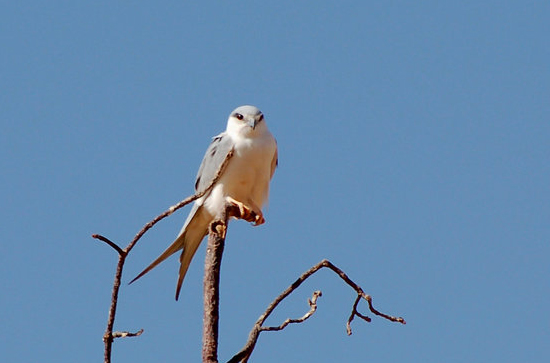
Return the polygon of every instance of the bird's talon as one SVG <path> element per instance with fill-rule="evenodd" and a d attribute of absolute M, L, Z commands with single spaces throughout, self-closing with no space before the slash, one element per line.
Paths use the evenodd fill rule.
<path fill-rule="evenodd" d="M 263 224 L 265 220 L 261 211 L 257 212 L 253 209 L 238 201 L 230 197 L 227 197 L 227 201 L 233 206 L 239 209 L 239 215 L 233 216 L 235 217 L 252 223 L 256 226 Z"/>
<path fill-rule="evenodd" d="M 265 223 L 265 218 L 260 214 L 261 215 L 256 214 L 254 222 L 254 226 L 258 226 Z"/>

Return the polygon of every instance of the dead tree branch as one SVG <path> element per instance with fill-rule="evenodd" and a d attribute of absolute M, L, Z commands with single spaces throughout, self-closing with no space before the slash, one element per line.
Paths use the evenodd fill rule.
<path fill-rule="evenodd" d="M 227 228 L 227 208 L 224 214 L 219 220 L 212 223 L 210 227 L 205 259 L 205 265 L 203 287 L 203 336 L 202 359 L 202 363 L 217 363 L 219 315 L 219 289 L 221 262 L 225 243 L 225 239 Z"/>
<path fill-rule="evenodd" d="M 322 292 L 318 290 L 313 292 L 312 299 L 307 299 L 310 306 L 310 310 L 303 316 L 297 319 L 293 319 L 287 318 L 281 325 L 273 327 L 261 327 L 260 330 L 263 331 L 279 331 L 284 329 L 288 325 L 294 323 L 301 323 L 303 322 L 313 315 L 317 308 L 317 304 L 316 304 L 318 297 L 322 296 Z"/>
<path fill-rule="evenodd" d="M 219 306 L 219 288 L 221 265 L 228 223 L 228 219 L 233 216 L 241 219 L 239 208 L 234 205 L 227 204 L 224 209 L 222 215 L 209 226 L 209 233 L 205 259 L 205 265 L 203 285 L 203 336 L 202 359 L 202 363 L 218 363 L 217 353 L 218 349 Z"/>
<path fill-rule="evenodd" d="M 114 338 L 134 337 L 140 335 L 143 333 L 144 329 L 140 329 L 140 330 L 134 333 L 129 332 L 127 331 L 119 332 L 117 331 L 112 334 Z"/>
<path fill-rule="evenodd" d="M 218 181 L 226 167 L 229 160 L 233 155 L 233 150 L 230 150 L 215 176 L 207 188 L 191 196 L 172 206 L 149 222 L 138 232 L 126 248 L 122 249 L 118 245 L 102 235 L 97 234 L 93 234 L 92 237 L 105 243 L 117 251 L 119 258 L 116 269 L 111 298 L 111 303 L 109 311 L 107 326 L 103 339 L 105 347 L 104 352 L 104 363 L 110 363 L 111 359 L 112 345 L 114 338 L 135 336 L 139 336 L 143 331 L 142 329 L 136 333 L 118 332 L 113 333 L 114 323 L 123 268 L 127 256 L 132 249 L 145 233 L 161 220 L 169 216 L 186 205 L 200 198 L 210 191 Z"/>
<path fill-rule="evenodd" d="M 261 332 L 266 331 L 280 330 L 289 324 L 281 324 L 281 329 L 263 327 L 264 322 L 279 304 L 308 278 L 322 268 L 328 268 L 334 272 L 358 294 L 353 306 L 351 314 L 346 324 L 348 335 L 351 335 L 351 322 L 356 315 L 369 323 L 370 318 L 362 314 L 357 311 L 357 305 L 361 299 L 366 300 L 372 313 L 391 321 L 406 324 L 405 320 L 400 317 L 394 317 L 380 312 L 373 307 L 371 295 L 365 294 L 361 287 L 351 280 L 344 272 L 329 261 L 324 259 L 307 271 L 302 274 L 298 279 L 285 290 L 270 304 L 262 315 L 257 320 L 249 334 L 249 337 L 244 347 L 234 356 L 227 363 L 247 362 L 251 355 L 254 349 Z M 294 322 L 298 323 L 306 320 L 313 312 L 306 314 L 306 319 L 296 319 Z"/>

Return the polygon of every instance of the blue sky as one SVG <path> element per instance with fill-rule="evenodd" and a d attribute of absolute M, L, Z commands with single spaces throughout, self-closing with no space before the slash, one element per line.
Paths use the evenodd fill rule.
<path fill-rule="evenodd" d="M 353 292 L 328 271 L 320 272 L 279 308 L 269 323 L 274 325 L 307 312 L 307 299 L 317 288 L 323 291 L 316 314 L 305 324 L 262 335 L 251 360 L 258 362 L 490 362 L 543 361 L 548 357 L 550 253 L 550 43 L 550 5 L 545 1 L 381 2 L 344 1 L 308 2 L 275 1 L 237 3 L 205 2 L 20 1 L 0 4 L 0 201 L 1 238 L 0 355 L 5 362 L 97 362 L 102 360 L 102 342 L 116 261 L 115 252 L 89 236 L 98 232 L 125 246 L 145 222 L 193 192 L 194 176 L 211 137 L 224 130 L 229 111 L 242 104 L 254 104 L 262 110 L 279 146 L 280 165 L 273 180 L 266 224 L 257 229 L 242 221 L 231 223 L 222 267 L 220 361 L 225 361 L 241 348 L 252 325 L 271 300 L 305 270 L 327 257 L 372 295 L 376 308 L 406 318 L 406 327 L 374 317 L 372 324 L 354 320 L 352 337 L 345 335 L 345 323 L 354 299 Z M 115 341 L 114 362 L 200 361 L 203 246 L 190 267 L 179 302 L 173 301 L 178 258 L 170 259 L 134 285 L 122 285 L 116 330 L 146 329 L 142 337 Z M 186 216 L 188 207 L 159 224 L 142 239 L 126 262 L 123 281 L 128 282 L 172 241 Z"/>

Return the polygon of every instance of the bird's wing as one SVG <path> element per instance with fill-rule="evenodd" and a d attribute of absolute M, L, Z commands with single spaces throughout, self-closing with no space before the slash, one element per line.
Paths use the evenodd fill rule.
<path fill-rule="evenodd" d="M 205 154 L 198 171 L 195 184 L 195 189 L 197 192 L 201 192 L 208 187 L 216 176 L 220 168 L 230 152 L 233 148 L 234 144 L 230 136 L 225 132 L 224 132 L 214 137 Z"/>

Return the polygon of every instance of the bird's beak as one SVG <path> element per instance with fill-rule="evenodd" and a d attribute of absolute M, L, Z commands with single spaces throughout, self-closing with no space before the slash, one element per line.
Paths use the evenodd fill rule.
<path fill-rule="evenodd" d="M 249 119 L 248 124 L 247 122 L 248 126 L 249 126 L 253 129 L 255 129 L 256 126 L 258 121 L 254 118 L 250 118 L 252 119 Z"/>

